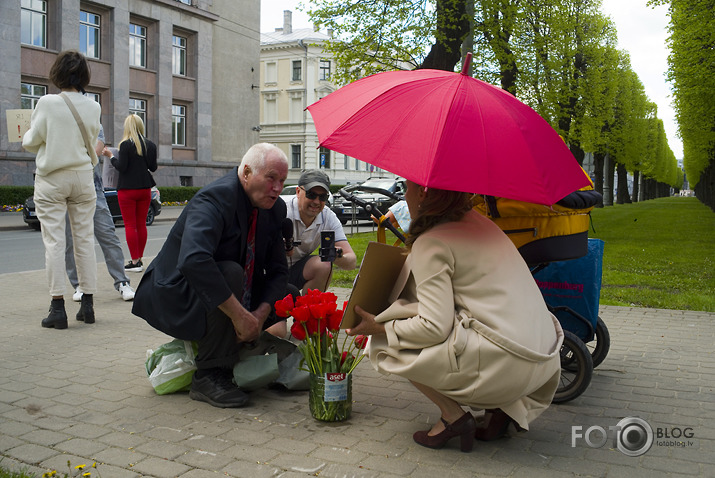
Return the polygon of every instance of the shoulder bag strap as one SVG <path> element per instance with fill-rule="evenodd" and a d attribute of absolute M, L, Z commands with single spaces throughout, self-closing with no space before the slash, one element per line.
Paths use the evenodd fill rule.
<path fill-rule="evenodd" d="M 95 149 L 90 144 L 86 129 L 82 120 L 76 109 L 72 103 L 69 99 L 64 93 L 60 93 L 60 95 L 66 103 L 75 119 L 80 130 L 84 140 L 85 146 L 90 157 L 93 168 L 98 162 Z"/>

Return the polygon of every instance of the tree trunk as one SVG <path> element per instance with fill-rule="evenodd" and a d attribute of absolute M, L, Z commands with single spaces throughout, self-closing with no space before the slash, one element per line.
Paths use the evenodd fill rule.
<path fill-rule="evenodd" d="M 436 5 L 438 38 L 420 67 L 422 69 L 434 69 L 452 71 L 461 58 L 461 46 L 464 38 L 468 32 L 470 24 L 466 14 L 466 0 L 438 0 Z"/>
<path fill-rule="evenodd" d="M 638 202 L 639 200 L 639 188 L 640 172 L 636 169 L 633 174 L 633 192 L 631 198 L 632 202 Z"/>
<path fill-rule="evenodd" d="M 698 182 L 693 188 L 695 195 L 701 202 L 715 211 L 715 163 L 711 162 L 702 173 Z"/>
<path fill-rule="evenodd" d="M 598 192 L 603 196 L 604 194 L 604 173 L 605 153 L 593 153 L 594 163 L 594 190 Z M 603 207 L 602 203 L 597 206 L 599 207 Z"/>
<path fill-rule="evenodd" d="M 475 11 L 474 0 L 466 0 L 466 5 L 465 5 L 467 16 L 469 19 L 469 25 L 468 32 L 463 41 L 461 50 L 462 54 L 462 63 L 466 57 L 467 53 L 474 53 L 474 21 Z M 471 77 L 474 71 L 474 62 L 471 62 L 468 70 L 466 74 Z"/>
<path fill-rule="evenodd" d="M 613 184 L 615 168 L 615 165 L 613 160 L 608 153 L 605 157 L 604 179 L 603 190 L 603 200 L 604 206 L 613 206 Z"/>
<path fill-rule="evenodd" d="M 654 199 L 655 195 L 654 194 L 654 180 L 650 178 L 645 178 L 643 182 L 643 200 L 649 200 Z"/>
<path fill-rule="evenodd" d="M 628 189 L 628 173 L 624 164 L 618 163 L 617 166 L 617 193 L 616 204 L 625 204 L 630 203 L 630 193 Z"/>
<path fill-rule="evenodd" d="M 579 164 L 579 165 L 583 166 L 583 162 L 585 157 L 585 151 L 581 147 L 580 143 L 576 140 L 572 140 L 569 146 L 571 152 L 574 156 Z"/>

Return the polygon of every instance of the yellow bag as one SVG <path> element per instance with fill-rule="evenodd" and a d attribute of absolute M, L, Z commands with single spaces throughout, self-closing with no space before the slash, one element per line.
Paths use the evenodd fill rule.
<path fill-rule="evenodd" d="M 505 198 L 499 198 L 491 196 L 475 195 L 473 202 L 473 209 L 495 222 L 508 236 L 529 264 L 571 259 L 583 256 L 587 253 L 587 243 L 590 220 L 590 212 L 601 199 L 601 194 L 588 187 L 573 193 L 552 206 L 523 202 Z"/>

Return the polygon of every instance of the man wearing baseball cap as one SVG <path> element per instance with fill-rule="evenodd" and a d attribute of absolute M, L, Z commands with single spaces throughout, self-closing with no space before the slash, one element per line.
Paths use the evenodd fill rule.
<path fill-rule="evenodd" d="M 332 261 L 322 261 L 320 256 L 312 254 L 321 246 L 321 234 L 325 231 L 334 231 L 336 252 L 334 262 L 340 269 L 350 270 L 356 268 L 357 258 L 348 241 L 341 224 L 335 213 L 325 206 L 330 196 L 330 179 L 324 172 L 317 170 L 307 170 L 302 173 L 299 179 L 295 197 L 287 202 L 287 218 L 292 221 L 294 239 L 297 243 L 292 250 L 287 252 L 287 259 L 289 267 L 289 282 L 299 290 L 316 289 L 324 291 L 328 288 L 332 273 Z"/>

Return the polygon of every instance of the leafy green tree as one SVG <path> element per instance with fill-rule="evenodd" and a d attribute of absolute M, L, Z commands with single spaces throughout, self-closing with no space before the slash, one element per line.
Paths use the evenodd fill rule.
<path fill-rule="evenodd" d="M 524 40 L 519 52 L 520 90 L 524 90 L 519 96 L 536 109 L 564 137 L 578 161 L 582 163 L 584 155 L 583 139 L 592 147 L 609 113 L 608 105 L 612 99 L 602 95 L 609 95 L 608 85 L 604 83 L 604 71 L 615 66 L 615 57 L 613 53 L 615 41 L 615 27 L 600 12 L 600 0 L 529 0 L 524 2 L 523 15 L 526 32 L 518 37 Z"/>
<path fill-rule="evenodd" d="M 328 42 L 328 48 L 335 56 L 338 67 L 335 77 L 336 82 L 348 82 L 377 72 L 400 69 L 431 68 L 452 71 L 461 58 L 460 47 L 470 25 L 466 12 L 466 0 L 385 0 L 377 2 L 362 0 L 314 0 L 307 12 L 314 22 L 333 30 L 337 40 Z"/>
<path fill-rule="evenodd" d="M 497 84 L 534 108 L 564 137 L 580 164 L 586 150 L 593 152 L 597 163 L 596 188 L 606 183 L 612 187 L 615 164 L 607 170 L 605 182 L 601 174 L 603 161 L 608 157 L 619 163 L 621 181 L 625 181 L 626 173 L 652 168 L 645 158 L 647 117 L 653 115 L 641 83 L 616 48 L 616 32 L 612 21 L 600 12 L 601 0 L 388 0 L 376 2 L 369 0 L 313 0 L 308 12 L 314 22 L 333 30 L 338 40 L 329 42 L 328 47 L 337 60 L 336 82 L 347 82 L 380 71 L 404 68 L 434 68 L 454 71 L 462 53 L 474 49 L 474 72 L 478 78 Z"/>
<path fill-rule="evenodd" d="M 650 0 L 649 5 L 669 5 L 670 23 L 670 36 L 668 41 L 670 49 L 668 78 L 673 86 L 674 105 L 679 126 L 679 133 L 683 143 L 685 172 L 690 185 L 695 188 L 696 196 L 703 202 L 715 210 L 715 97 L 714 93 L 715 89 L 715 48 L 715 4 L 714 0 Z"/>

